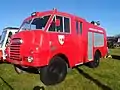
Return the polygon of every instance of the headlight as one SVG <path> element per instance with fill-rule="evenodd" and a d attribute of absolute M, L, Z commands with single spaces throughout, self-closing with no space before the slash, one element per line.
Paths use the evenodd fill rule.
<path fill-rule="evenodd" d="M 23 40 L 19 40 L 19 43 L 23 43 Z"/>
<path fill-rule="evenodd" d="M 34 57 L 30 56 L 27 58 L 28 62 L 32 62 L 33 60 L 33 58 Z"/>
<path fill-rule="evenodd" d="M 11 43 L 14 44 L 22 44 L 23 42 L 23 40 L 18 38 L 13 38 L 15 39 L 12 39 Z"/>

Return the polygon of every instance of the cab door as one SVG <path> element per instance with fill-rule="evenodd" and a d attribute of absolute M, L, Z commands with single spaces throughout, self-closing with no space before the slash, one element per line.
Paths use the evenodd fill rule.
<path fill-rule="evenodd" d="M 49 39 L 50 53 L 53 55 L 57 53 L 63 53 L 68 56 L 72 56 L 71 53 L 73 52 L 70 52 L 71 48 L 73 48 L 72 44 L 70 40 L 71 35 L 70 32 L 70 19 L 71 18 L 60 15 L 55 15 L 50 26 L 48 30 Z"/>
<path fill-rule="evenodd" d="M 50 48 L 52 52 L 53 52 L 59 49 L 60 45 L 62 46 L 64 43 L 64 39 L 63 41 L 64 37 L 64 33 L 62 33 L 63 31 L 63 17 L 61 16 L 56 16 L 56 14 L 53 18 L 53 20 L 48 30 L 49 34 L 48 32 L 49 36 Z M 56 21 L 57 21 L 59 22 L 57 23 L 58 25 L 56 25 Z M 59 38 L 61 35 L 61 39 L 59 41 Z M 60 21 L 58 21 L 58 20 L 59 20 Z"/>

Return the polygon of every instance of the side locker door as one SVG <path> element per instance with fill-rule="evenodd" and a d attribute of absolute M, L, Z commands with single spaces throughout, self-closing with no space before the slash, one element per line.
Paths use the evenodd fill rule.
<path fill-rule="evenodd" d="M 88 32 L 88 59 L 89 61 L 93 60 L 93 33 L 92 32 Z"/>
<path fill-rule="evenodd" d="M 83 63 L 83 48 L 84 50 L 82 40 L 82 35 L 83 25 L 81 24 L 84 24 L 80 21 L 76 21 L 76 32 L 77 38 L 78 50 L 77 48 L 78 52 L 78 56 L 77 61 L 78 59 L 77 63 L 79 64 Z"/>

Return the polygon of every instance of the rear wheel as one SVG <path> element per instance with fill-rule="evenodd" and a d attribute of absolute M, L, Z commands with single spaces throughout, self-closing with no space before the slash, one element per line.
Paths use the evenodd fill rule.
<path fill-rule="evenodd" d="M 94 60 L 88 63 L 88 66 L 91 68 L 95 68 L 99 66 L 100 58 L 100 53 L 98 52 L 96 52 L 94 56 Z"/>
<path fill-rule="evenodd" d="M 50 62 L 48 66 L 41 68 L 40 73 L 40 78 L 42 82 L 46 85 L 51 85 L 56 84 L 61 82 L 65 79 L 67 72 L 67 67 L 66 63 L 62 58 L 58 57 L 54 57 Z"/>

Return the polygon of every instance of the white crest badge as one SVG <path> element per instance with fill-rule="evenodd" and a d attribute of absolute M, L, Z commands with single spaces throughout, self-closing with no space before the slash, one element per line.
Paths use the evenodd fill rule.
<path fill-rule="evenodd" d="M 63 35 L 58 35 L 58 40 L 61 45 L 65 44 L 64 43 L 65 36 Z"/>

